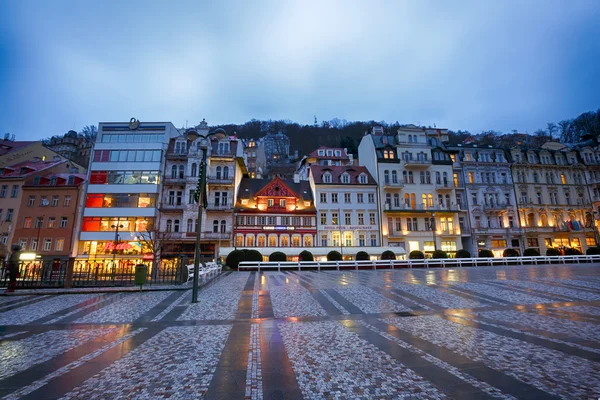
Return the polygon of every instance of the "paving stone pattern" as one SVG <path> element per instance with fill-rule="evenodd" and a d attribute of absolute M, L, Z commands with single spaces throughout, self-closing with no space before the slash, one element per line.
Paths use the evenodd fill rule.
<path fill-rule="evenodd" d="M 600 399 L 600 265 L 571 265 L 486 267 L 480 268 L 256 272 L 253 285 L 241 296 L 249 281 L 249 272 L 224 274 L 200 289 L 197 303 L 191 304 L 190 284 L 164 291 L 87 293 L 56 295 L 52 292 L 21 291 L 22 296 L 0 296 L 0 398 L 7 399 L 269 399 L 316 399 L 571 398 Z"/>

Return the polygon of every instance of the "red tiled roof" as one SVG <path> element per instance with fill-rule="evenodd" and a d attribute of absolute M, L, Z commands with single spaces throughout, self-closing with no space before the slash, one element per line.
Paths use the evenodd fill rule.
<path fill-rule="evenodd" d="M 316 149 L 308 155 L 309 159 L 310 157 L 332 159 L 348 160 L 349 158 L 348 154 L 346 152 L 343 148 L 337 148 L 322 146 L 320 146 L 320 147 Z M 336 150 L 339 150 L 341 152 L 341 156 L 329 155 L 326 154 L 326 150 L 331 150 L 335 153 Z M 323 155 L 318 155 L 318 150 L 324 150 L 325 154 Z"/>
<path fill-rule="evenodd" d="M 25 177 L 32 173 L 40 171 L 58 165 L 62 163 L 66 163 L 68 160 L 63 159 L 55 161 L 25 161 L 14 165 L 2 167 L 4 170 L 4 174 L 0 175 L 0 179 L 8 177 Z M 28 168 L 25 174 L 21 173 L 22 168 Z"/>
<path fill-rule="evenodd" d="M 367 184 L 372 185 L 376 185 L 376 182 L 365 166 L 328 166 L 312 165 L 310 168 L 311 173 L 316 184 L 342 184 L 341 177 L 344 172 L 347 172 L 350 176 L 350 184 L 360 184 L 358 180 L 359 175 L 366 174 L 367 178 Z M 327 172 L 331 173 L 332 177 L 332 183 L 327 183 L 323 182 L 323 175 Z"/>
<path fill-rule="evenodd" d="M 33 141 L 16 141 L 0 140 L 0 155 L 4 155 L 28 146 L 37 142 Z"/>

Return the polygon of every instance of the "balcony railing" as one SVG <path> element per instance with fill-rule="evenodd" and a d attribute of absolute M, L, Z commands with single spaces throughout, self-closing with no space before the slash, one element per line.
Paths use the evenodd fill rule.
<path fill-rule="evenodd" d="M 232 204 L 228 204 L 222 205 L 224 204 L 215 205 L 214 202 L 212 204 L 209 199 L 209 202 L 207 206 L 207 210 L 216 211 L 228 211 L 233 209 L 233 205 Z"/>
<path fill-rule="evenodd" d="M 210 175 L 212 176 L 207 176 L 207 182 L 210 184 L 232 184 L 233 182 L 233 176 L 229 176 L 225 177 L 224 176 Z"/>
<path fill-rule="evenodd" d="M 184 177 L 178 177 L 174 178 L 169 176 L 165 176 L 164 181 L 165 184 L 185 184 L 186 182 L 186 178 Z"/>
<path fill-rule="evenodd" d="M 407 167 L 413 166 L 418 167 L 427 167 L 431 165 L 432 165 L 432 160 L 428 159 L 417 159 L 415 160 L 402 160 L 402 163 Z"/>
<path fill-rule="evenodd" d="M 413 208 L 412 206 L 404 204 L 400 204 L 399 206 L 394 206 L 388 203 L 384 204 L 384 211 L 391 211 L 424 212 L 439 212 L 437 211 L 445 212 L 457 212 L 461 210 L 461 206 L 457 204 L 453 203 L 449 206 L 443 205 L 436 205 L 432 206 L 418 205 Z"/>
<path fill-rule="evenodd" d="M 386 180 L 385 182 L 384 180 L 384 188 L 400 188 L 404 187 L 404 182 L 401 180 L 397 181 L 393 182 L 395 181 Z"/>
<path fill-rule="evenodd" d="M 484 204 L 480 206 L 487 211 L 499 211 L 504 210 L 508 208 L 513 207 L 513 203 L 492 203 L 488 204 Z"/>
<path fill-rule="evenodd" d="M 435 186 L 437 190 L 442 190 L 446 189 L 447 190 L 451 190 L 455 188 L 454 183 L 452 182 L 444 182 L 442 183 L 436 183 Z"/>
<path fill-rule="evenodd" d="M 206 239 L 225 240 L 229 240 L 231 236 L 231 232 L 215 232 L 207 231 L 201 233 L 201 239 Z M 185 232 L 185 236 L 188 238 L 195 238 L 196 236 L 196 232 L 191 231 L 193 232 Z"/>

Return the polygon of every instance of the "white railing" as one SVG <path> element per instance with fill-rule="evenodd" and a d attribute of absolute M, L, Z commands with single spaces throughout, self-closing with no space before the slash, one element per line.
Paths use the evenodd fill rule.
<path fill-rule="evenodd" d="M 323 269 L 357 269 L 367 267 L 373 269 L 419 268 L 442 267 L 442 268 L 453 267 L 505 266 L 510 265 L 533 265 L 587 263 L 600 262 L 600 255 L 582 255 L 578 256 L 547 256 L 525 257 L 481 258 L 462 258 L 394 260 L 338 261 L 310 261 L 288 262 L 266 262 L 244 261 L 239 263 L 238 270 L 275 270 L 280 271 L 282 268 L 302 270 L 302 268 L 307 268 L 320 270 Z"/>

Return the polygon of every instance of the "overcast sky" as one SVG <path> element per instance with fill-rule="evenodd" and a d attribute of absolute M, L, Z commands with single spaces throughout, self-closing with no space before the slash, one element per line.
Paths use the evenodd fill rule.
<path fill-rule="evenodd" d="M 206 119 L 209 124 L 241 123 L 251 119 L 289 119 L 302 123 L 332 119 L 396 121 L 479 132 L 483 129 L 533 131 L 551 121 L 574 117 L 579 113 L 600 108 L 600 2 L 596 0 L 554 1 L 445 1 L 271 1 L 120 1 L 0 0 L 0 133 L 9 132 L 21 140 L 47 137 L 101 121 L 128 121 L 132 116 L 144 121 L 170 121 L 179 127 Z"/>

